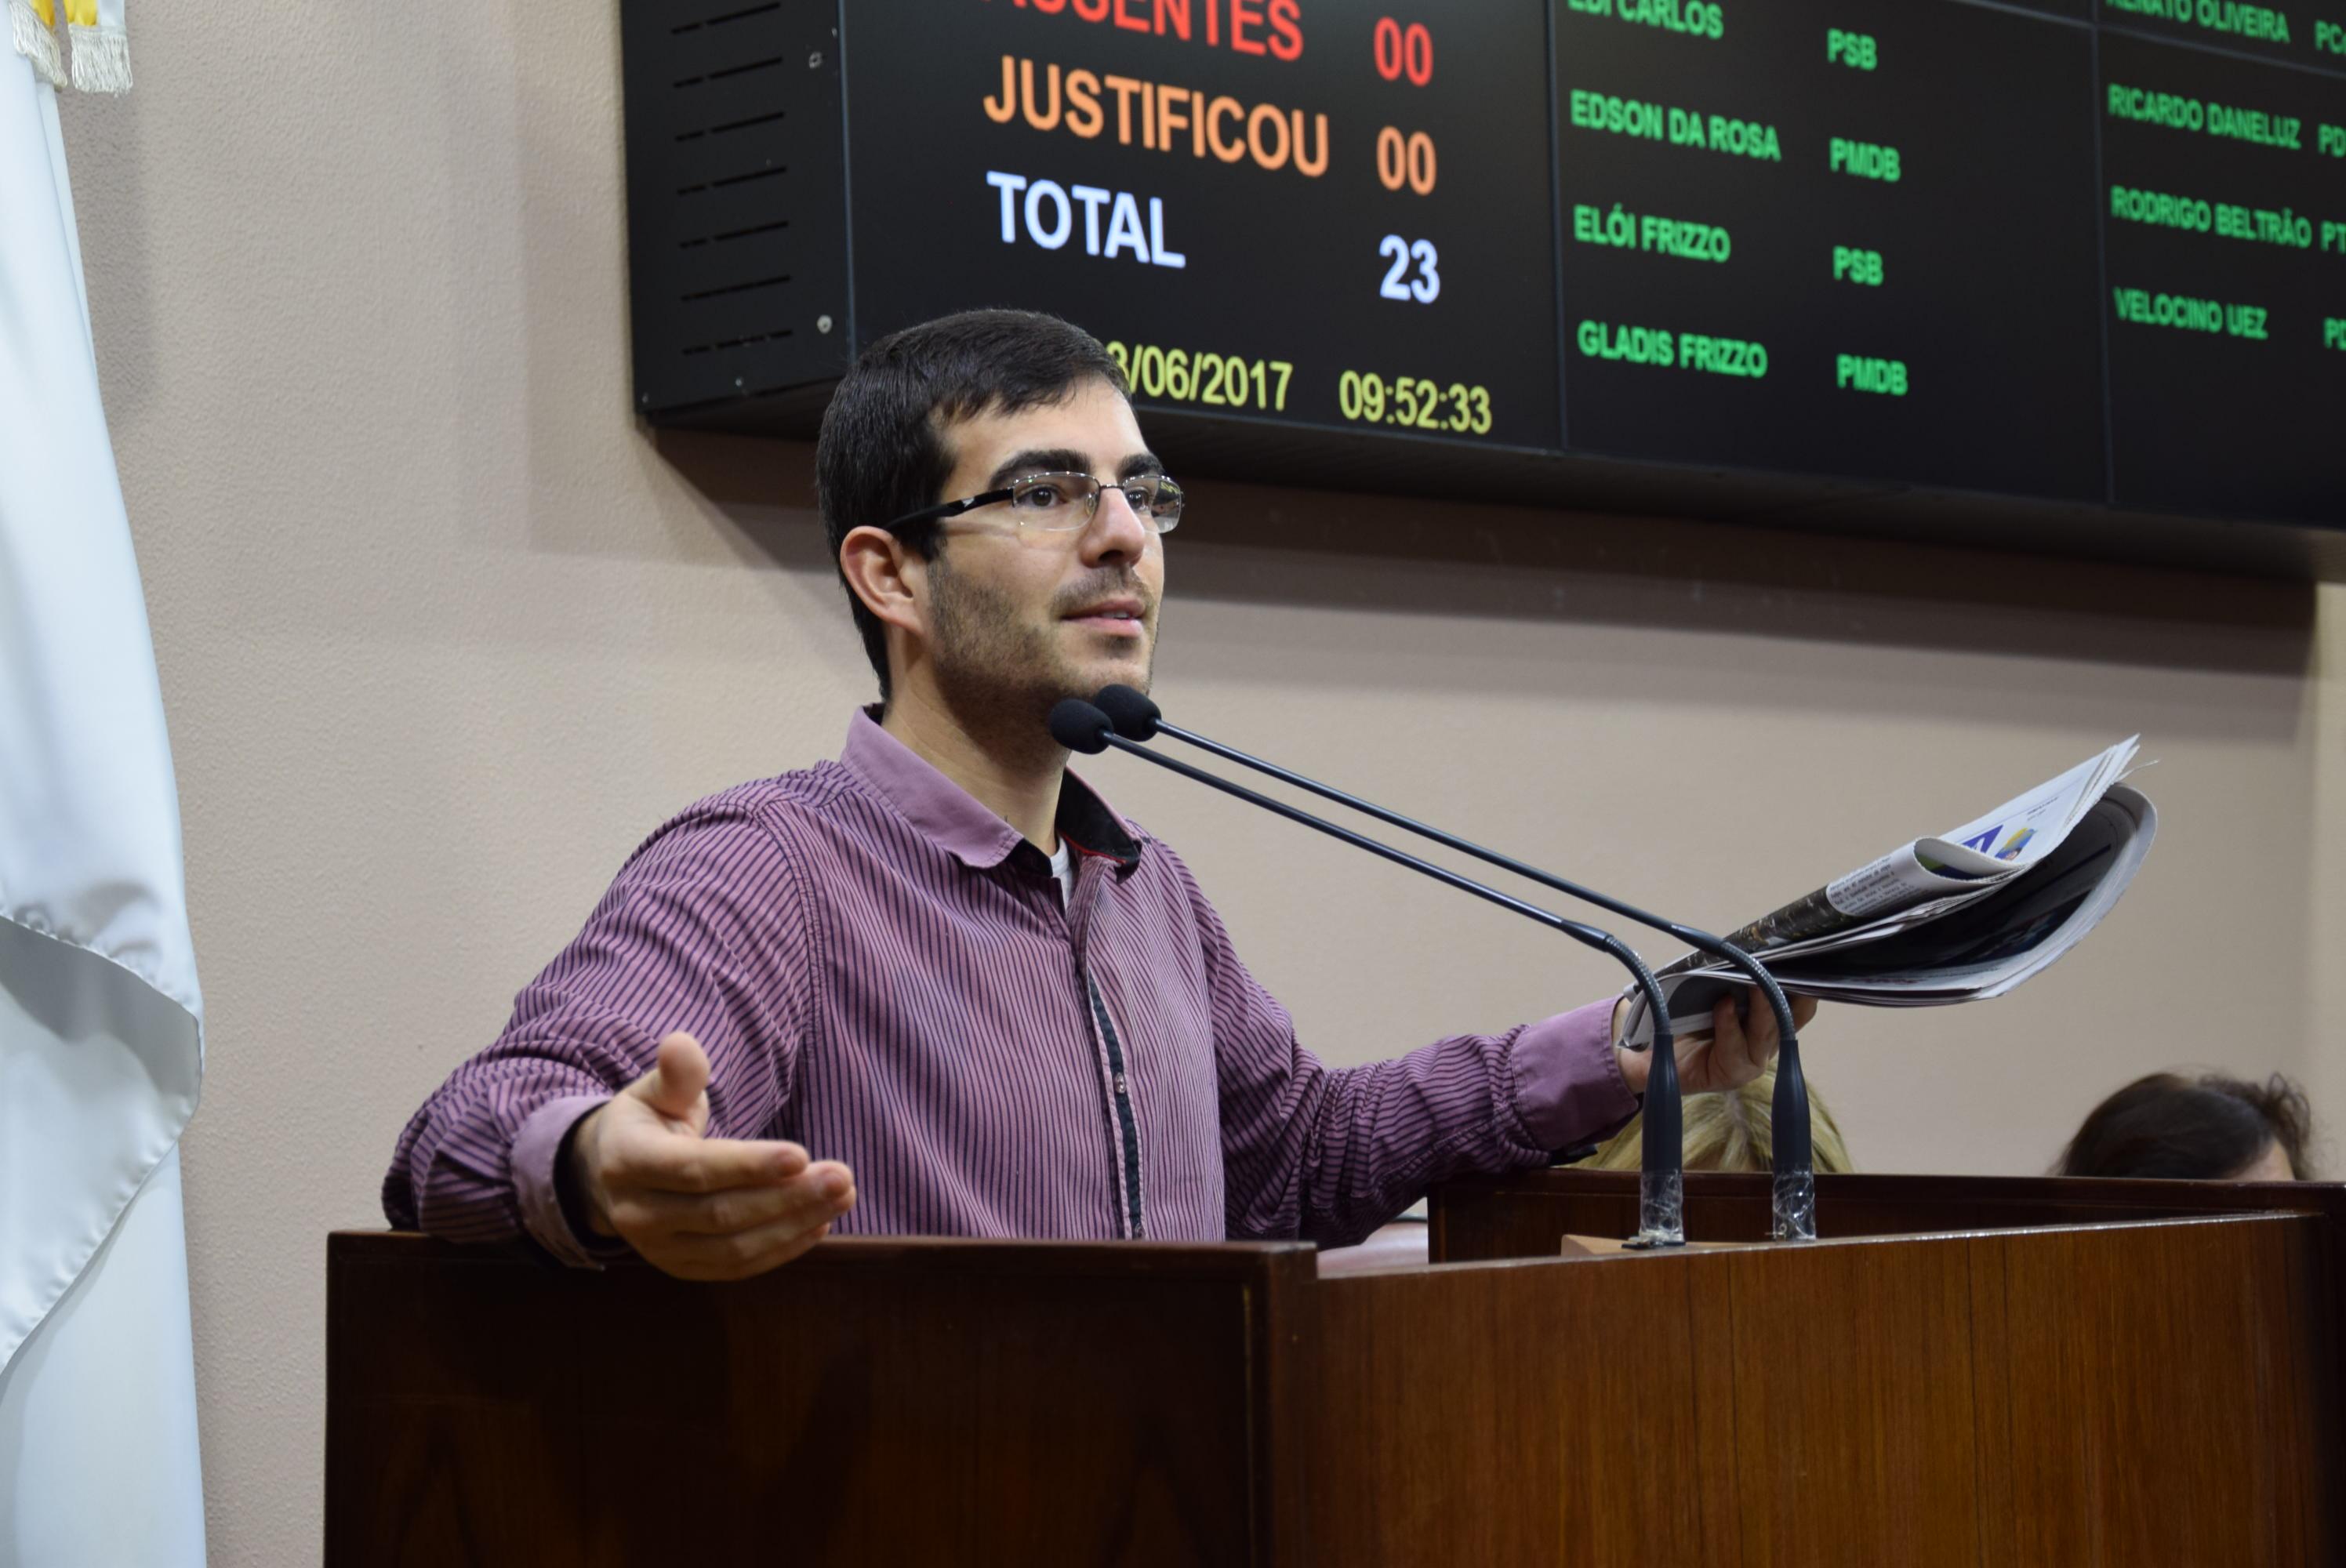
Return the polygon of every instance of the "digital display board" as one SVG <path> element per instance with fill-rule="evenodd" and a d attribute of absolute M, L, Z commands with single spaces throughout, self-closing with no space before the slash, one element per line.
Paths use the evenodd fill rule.
<path fill-rule="evenodd" d="M 1464 474 L 1556 456 L 1652 474 L 1740 475 L 2096 511 L 2346 523 L 2346 0 L 625 0 L 638 403 L 653 421 L 804 433 L 855 351 L 894 328 L 974 305 L 1024 305 L 1072 318 L 1110 344 L 1140 406 L 1241 455 L 1224 468 L 1277 482 L 1285 456 L 1372 453 L 1382 470 Z"/>
<path fill-rule="evenodd" d="M 2091 31 L 1981 6 L 1923 0 L 1818 0 L 1706 6 L 1717 31 L 1624 24 L 1637 0 L 1561 0 L 1555 36 L 1563 233 L 1567 444 L 1594 451 L 2090 501 L 2106 493 L 2093 188 Z"/>
<path fill-rule="evenodd" d="M 844 11 L 859 331 L 876 332 L 980 302 L 1044 308 L 1083 323 L 1126 361 L 1142 405 L 1545 450 L 1559 446 L 1551 176 L 1545 133 L 1547 17 L 1545 0 L 1478 0 L 1472 15 L 1427 0 L 855 0 Z"/>
<path fill-rule="evenodd" d="M 2346 518 L 2346 79 L 2112 32 L 2101 38 L 2105 273 L 2115 498 L 2118 503 L 2168 510 L 2336 521 Z M 2335 35 L 2346 41 L 2346 5 Z"/>

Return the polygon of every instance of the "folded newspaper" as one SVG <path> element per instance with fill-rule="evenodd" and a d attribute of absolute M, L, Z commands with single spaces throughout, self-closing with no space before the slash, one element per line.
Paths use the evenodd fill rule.
<path fill-rule="evenodd" d="M 2156 812 L 2149 799 L 2123 783 L 2139 749 L 2136 736 L 1947 834 L 1913 840 L 1726 936 L 1764 963 L 1788 993 L 1876 1006 L 1942 1005 L 2002 995 L 2055 962 L 2099 922 L 2129 884 L 2156 837 Z M 1709 954 L 1688 954 L 1658 971 L 1675 1032 L 1707 1029 L 1717 1000 L 1749 989 L 1749 981 Z M 1651 1020 L 1640 997 L 1624 1037 L 1633 1046 L 1651 1044 Z"/>

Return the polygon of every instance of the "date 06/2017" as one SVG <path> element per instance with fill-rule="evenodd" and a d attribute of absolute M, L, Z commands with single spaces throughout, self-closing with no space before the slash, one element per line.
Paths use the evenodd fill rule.
<path fill-rule="evenodd" d="M 1124 372 L 1136 397 L 1238 409 L 1284 412 L 1293 366 L 1290 361 L 1262 359 L 1109 341 L 1104 347 Z"/>

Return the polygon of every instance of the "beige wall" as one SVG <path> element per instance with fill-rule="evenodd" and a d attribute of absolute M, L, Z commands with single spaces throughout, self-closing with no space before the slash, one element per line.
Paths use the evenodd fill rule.
<path fill-rule="evenodd" d="M 138 91 L 67 111 L 105 390 L 144 569 L 180 775 L 190 892 L 210 1021 L 208 1092 L 184 1149 L 213 1562 L 299 1564 L 319 1551 L 323 1234 L 379 1223 L 375 1188 L 403 1118 L 450 1066 L 495 1033 L 514 990 L 570 932 L 627 850 L 667 812 L 705 791 L 830 754 L 869 681 L 821 550 L 805 447 L 650 437 L 629 422 L 616 40 L 611 7 L 341 4 L 250 13 L 189 5 L 137 8 Z M 1174 549 L 1160 695 L 1193 723 L 1720 927 L 1903 835 L 1945 827 L 2137 728 L 2159 763 L 2145 784 L 2166 815 L 2157 854 L 2103 933 L 2015 998 L 1956 1013 L 1831 1014 L 1813 1029 L 1810 1070 L 1874 1169 L 2033 1172 L 2100 1092 L 2138 1071 L 2183 1061 L 2304 1074 L 2331 1115 L 2346 1115 L 2330 958 L 2346 938 L 2346 602 L 2339 593 L 1656 522 L 1402 504 L 1206 484 Z M 1358 1062 L 1459 1027 L 1502 1024 L 1611 990 L 1617 978 L 1583 952 L 1269 820 L 1108 759 L 1095 777 L 1190 856 L 1255 965 L 1327 1057 Z"/>

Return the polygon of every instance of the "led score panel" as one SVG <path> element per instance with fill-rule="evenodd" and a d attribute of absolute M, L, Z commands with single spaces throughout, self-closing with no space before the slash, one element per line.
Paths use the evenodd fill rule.
<path fill-rule="evenodd" d="M 1141 404 L 1297 425 L 1367 430 L 1547 451 L 1560 445 L 1549 161 L 1545 132 L 1546 16 L 1544 0 L 1478 0 L 1474 7 L 1402 0 L 857 0 L 846 8 L 852 228 L 858 252 L 858 331 L 872 335 L 980 301 L 1046 309 L 1084 323 L 1126 365 Z"/>
<path fill-rule="evenodd" d="M 624 0 L 638 405 L 653 422 L 805 434 L 857 349 L 899 326 L 974 305 L 1032 306 L 1080 321 L 1126 366 L 1140 410 L 1223 471 L 1278 481 L 1291 459 L 1325 482 L 1341 458 L 1461 477 L 1614 467 L 1667 493 L 1672 473 L 1749 475 L 2101 512 L 2346 522 L 2346 0 L 2259 5 L 2219 0 Z"/>
<path fill-rule="evenodd" d="M 2106 315 L 2116 501 L 2162 510 L 2346 523 L 2346 78 L 2107 30 L 2100 40 Z M 2346 50 L 2346 4 L 2340 4 L 2322 35 Z M 2306 26 L 2305 11 L 2290 7 L 2292 27 Z"/>
<path fill-rule="evenodd" d="M 1733 5 L 1723 35 L 1621 25 L 1619 8 L 1560 6 L 1555 50 L 1564 115 L 1558 158 L 1567 220 L 1562 266 L 1569 341 L 1566 368 L 1568 444 L 1605 453 L 2081 500 L 2105 494 L 2091 133 L 2092 32 L 1979 6 L 1912 0 Z M 1653 242 L 1655 219 L 1712 238 L 1700 246 Z"/>

